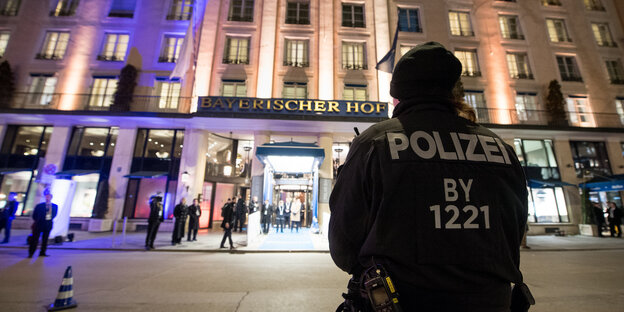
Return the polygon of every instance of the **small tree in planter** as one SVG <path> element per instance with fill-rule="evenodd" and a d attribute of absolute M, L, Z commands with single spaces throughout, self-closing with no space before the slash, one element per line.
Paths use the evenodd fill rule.
<path fill-rule="evenodd" d="M 117 85 L 117 89 L 114 95 L 114 101 L 110 108 L 111 111 L 129 111 L 131 102 L 133 98 L 134 90 L 137 84 L 137 80 L 138 72 L 136 68 L 132 65 L 128 65 L 121 69 L 119 80 Z"/>
<path fill-rule="evenodd" d="M 564 108 L 565 106 L 565 101 L 563 95 L 561 91 L 561 86 L 557 80 L 552 80 L 549 84 L 548 88 L 548 92 L 546 100 L 546 109 L 548 113 L 548 125 L 555 126 L 568 126 L 567 116 Z"/>
<path fill-rule="evenodd" d="M 0 64 L 0 108 L 10 108 L 12 100 L 15 90 L 14 75 L 8 62 L 9 61 L 5 61 Z"/>

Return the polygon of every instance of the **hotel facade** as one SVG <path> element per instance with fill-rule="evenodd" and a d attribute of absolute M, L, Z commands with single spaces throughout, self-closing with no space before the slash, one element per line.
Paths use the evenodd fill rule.
<path fill-rule="evenodd" d="M 127 217 L 129 230 L 145 228 L 151 195 L 163 196 L 167 220 L 181 198 L 200 198 L 202 205 L 201 228 L 210 227 L 221 220 L 220 208 L 233 195 L 275 202 L 292 198 L 304 202 L 303 224 L 325 234 L 330 216 L 328 202 L 337 166 L 344 161 L 357 130 L 361 131 L 391 115 L 393 101 L 389 94 L 390 74 L 376 69 L 376 64 L 394 47 L 395 60 L 417 44 L 436 40 L 455 53 L 463 65 L 462 80 L 466 102 L 476 109 L 478 120 L 514 147 L 524 167 L 529 187 L 530 234 L 557 232 L 577 233 L 582 222 L 580 183 L 604 181 L 590 186 L 589 198 L 599 202 L 614 201 L 622 208 L 620 176 L 624 173 L 624 44 L 623 3 L 613 0 L 423 0 L 417 1 L 263 0 L 49 0 L 0 0 L 0 58 L 9 63 L 15 89 L 0 87 L 0 207 L 10 192 L 17 192 L 20 205 L 14 227 L 29 227 L 29 215 L 48 187 L 61 208 L 59 236 L 70 230 L 110 231 L 114 223 Z M 546 106 L 550 81 L 558 80 L 565 102 L 565 123 L 552 126 Z M 1 84 L 8 85 L 6 65 L 0 71 Z M 117 90 L 133 90 L 130 97 L 114 96 Z"/>

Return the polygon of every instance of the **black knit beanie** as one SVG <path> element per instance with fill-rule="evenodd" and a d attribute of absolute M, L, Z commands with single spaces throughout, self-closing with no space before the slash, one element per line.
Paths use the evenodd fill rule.
<path fill-rule="evenodd" d="M 407 99 L 423 95 L 436 95 L 451 96 L 453 88 L 460 77 L 462 70 L 461 62 L 449 51 L 442 44 L 435 42 L 428 42 L 417 46 L 410 50 L 397 62 L 393 72 L 390 89 L 390 94 L 395 98 L 399 100 Z"/>

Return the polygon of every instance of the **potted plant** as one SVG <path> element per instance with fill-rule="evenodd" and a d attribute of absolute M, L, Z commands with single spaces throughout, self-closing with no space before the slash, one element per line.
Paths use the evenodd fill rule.
<path fill-rule="evenodd" d="M 125 112 L 130 111 L 130 105 L 133 99 L 134 90 L 137 84 L 137 80 L 138 72 L 136 68 L 132 65 L 128 64 L 121 70 L 118 83 L 117 85 L 117 89 L 114 95 L 114 101 L 110 108 L 111 111 L 116 111 Z"/>
<path fill-rule="evenodd" d="M 552 80 L 548 86 L 548 90 L 546 100 L 546 108 L 548 115 L 548 125 L 553 126 L 562 126 L 560 127 L 568 126 L 568 122 L 565 110 L 565 101 L 563 95 L 561 91 L 561 86 L 557 80 Z"/>
<path fill-rule="evenodd" d="M 14 95 L 15 89 L 14 74 L 11 69 L 10 64 L 6 60 L 0 64 L 0 108 L 6 109 L 11 108 L 11 103 Z"/>

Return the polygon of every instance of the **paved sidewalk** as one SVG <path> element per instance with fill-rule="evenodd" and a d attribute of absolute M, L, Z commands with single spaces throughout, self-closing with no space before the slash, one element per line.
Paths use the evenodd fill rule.
<path fill-rule="evenodd" d="M 276 234 L 272 232 L 268 235 L 262 235 L 259 240 L 248 246 L 247 245 L 246 233 L 237 232 L 232 234 L 236 252 L 329 252 L 328 241 L 324 236 L 304 230 L 300 233 L 293 234 L 287 233 Z M 120 232 L 113 236 L 113 232 L 93 233 L 82 231 L 69 231 L 75 234 L 75 242 L 64 242 L 60 244 L 50 244 L 49 249 L 105 250 L 126 250 L 131 251 L 144 250 L 145 232 L 135 232 L 127 233 L 124 237 Z M 529 249 L 521 249 L 526 252 L 537 251 L 556 251 L 609 250 L 624 249 L 624 239 L 608 237 L 601 238 L 576 235 L 568 236 L 540 235 L 542 236 L 529 236 L 527 240 Z M 229 248 L 219 249 L 223 230 L 200 230 L 196 241 L 189 242 L 184 238 L 181 245 L 171 246 L 171 232 L 159 232 L 155 243 L 156 251 L 182 251 L 205 252 L 231 252 Z M 27 230 L 13 230 L 10 244 L 0 244 L 0 248 L 27 248 L 26 239 L 31 232 Z M 305 242 L 299 245 L 295 242 Z"/>

